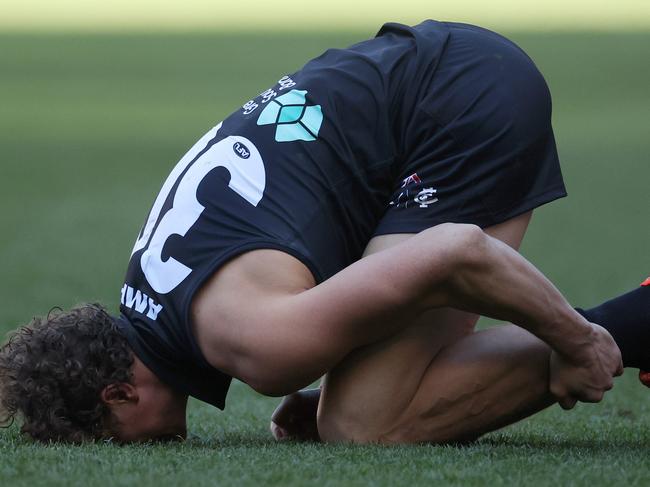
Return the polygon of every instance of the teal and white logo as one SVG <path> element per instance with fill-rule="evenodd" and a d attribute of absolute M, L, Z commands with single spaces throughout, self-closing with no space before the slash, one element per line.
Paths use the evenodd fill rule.
<path fill-rule="evenodd" d="M 275 124 L 276 128 L 275 138 L 276 142 L 285 142 L 301 140 L 306 141 L 316 140 L 323 121 L 323 114 L 320 105 L 307 106 L 305 95 L 308 94 L 306 90 L 293 90 L 272 100 L 261 113 L 257 121 L 257 126 Z"/>

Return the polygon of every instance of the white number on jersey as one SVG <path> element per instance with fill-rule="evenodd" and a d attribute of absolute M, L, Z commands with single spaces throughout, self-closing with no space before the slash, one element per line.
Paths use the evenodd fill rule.
<path fill-rule="evenodd" d="M 140 237 L 136 241 L 132 254 L 147 246 L 140 259 L 141 268 L 149 284 L 157 293 L 164 294 L 172 292 L 193 270 L 172 257 L 162 261 L 162 250 L 169 237 L 173 235 L 185 236 L 188 231 L 197 221 L 205 208 L 197 199 L 197 189 L 202 180 L 215 168 L 222 167 L 228 170 L 231 177 L 228 187 L 252 205 L 256 207 L 262 198 L 266 183 L 264 163 L 259 152 L 253 143 L 244 137 L 236 136 L 229 136 L 207 149 L 196 161 L 192 162 L 207 146 L 216 135 L 222 124 L 219 124 L 202 137 L 179 162 L 169 175 L 156 199 Z M 163 206 L 176 182 L 183 173 L 174 195 L 172 207 L 162 216 L 157 227 L 153 231 Z"/>

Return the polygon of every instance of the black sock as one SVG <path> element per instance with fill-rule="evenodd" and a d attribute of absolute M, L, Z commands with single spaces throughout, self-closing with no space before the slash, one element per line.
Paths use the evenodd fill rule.
<path fill-rule="evenodd" d="M 576 310 L 588 320 L 605 328 L 613 337 L 621 351 L 624 366 L 650 371 L 650 286 L 643 286 L 639 288 L 604 303 L 599 306 L 586 310 L 576 308 Z"/>

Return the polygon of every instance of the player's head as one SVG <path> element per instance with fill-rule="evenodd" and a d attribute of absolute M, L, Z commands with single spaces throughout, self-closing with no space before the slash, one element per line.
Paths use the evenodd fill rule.
<path fill-rule="evenodd" d="M 24 421 L 21 430 L 36 440 L 77 442 L 105 438 L 114 438 L 121 441 L 135 441 L 185 435 L 185 396 L 179 395 L 163 384 L 134 356 L 125 339 L 116 326 L 112 317 L 99 305 L 91 304 L 76 307 L 67 312 L 50 312 L 47 317 L 37 318 L 14 333 L 0 351 L 0 422 L 9 423 L 18 415 Z"/>

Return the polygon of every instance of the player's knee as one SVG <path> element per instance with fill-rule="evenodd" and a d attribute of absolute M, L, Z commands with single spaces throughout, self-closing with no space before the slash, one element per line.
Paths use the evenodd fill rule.
<path fill-rule="evenodd" d="M 345 428 L 342 427 L 342 423 L 334 416 L 329 413 L 323 413 L 320 408 L 317 417 L 317 427 L 320 439 L 324 442 L 329 442 L 333 443 L 338 442 L 347 442 L 352 441 L 345 435 Z"/>
<path fill-rule="evenodd" d="M 319 436 L 322 441 L 330 443 L 363 443 L 364 425 L 353 415 L 346 414 L 340 409 L 320 405 L 317 417 L 317 424 Z"/>
<path fill-rule="evenodd" d="M 359 444 L 380 443 L 385 429 L 378 425 L 386 419 L 379 418 L 374 414 L 364 414 L 364 407 L 354 407 L 345 401 L 333 403 L 326 400 L 320 402 L 317 418 L 317 423 L 319 435 L 322 441 L 332 443 L 355 443 Z"/>

